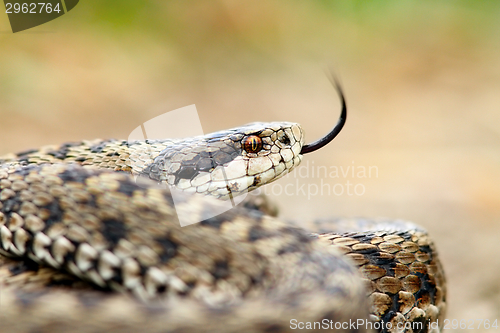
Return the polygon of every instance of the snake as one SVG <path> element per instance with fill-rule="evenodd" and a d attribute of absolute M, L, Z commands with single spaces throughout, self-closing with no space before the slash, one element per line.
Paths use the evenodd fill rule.
<path fill-rule="evenodd" d="M 310 144 L 304 144 L 304 131 L 300 125 L 288 122 L 256 123 L 193 138 L 127 141 L 99 139 L 48 146 L 0 157 L 0 332 L 303 332 L 323 331 L 350 332 L 441 332 L 446 306 L 446 281 L 435 246 L 426 230 L 415 224 L 401 220 L 358 218 L 333 218 L 316 221 L 314 232 L 306 231 L 291 222 L 278 218 L 275 206 L 264 197 L 249 192 L 282 177 L 298 166 L 304 155 L 322 148 L 336 137 L 346 122 L 347 108 L 341 86 L 334 81 L 343 107 L 336 126 L 325 136 Z"/>

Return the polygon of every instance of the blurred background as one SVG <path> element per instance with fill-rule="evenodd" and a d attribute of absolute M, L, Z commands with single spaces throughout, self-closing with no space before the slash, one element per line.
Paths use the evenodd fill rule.
<path fill-rule="evenodd" d="M 241 125 L 248 122 L 285 120 L 303 124 L 308 142 L 321 137 L 336 123 L 340 108 L 338 98 L 327 77 L 326 71 L 332 70 L 342 81 L 349 109 L 347 126 L 333 143 L 319 151 L 305 156 L 302 168 L 265 190 L 281 205 L 281 216 L 305 221 L 314 216 L 379 216 L 412 220 L 427 228 L 435 240 L 448 277 L 448 319 L 500 319 L 500 149 L 500 1 L 411 1 L 407 0 L 375 1 L 278 0 L 256 1 L 180 1 L 85 0 L 59 19 L 13 35 L 6 14 L 0 14 L 0 155 L 45 145 L 96 138 L 126 138 L 135 127 L 159 114 L 195 103 L 205 133 Z"/>

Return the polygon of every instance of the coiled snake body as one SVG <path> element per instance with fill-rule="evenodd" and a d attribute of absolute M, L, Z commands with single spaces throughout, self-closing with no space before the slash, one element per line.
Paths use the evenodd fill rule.
<path fill-rule="evenodd" d="M 385 332 L 439 332 L 445 308 L 445 281 L 434 247 L 423 229 L 403 221 L 339 220 L 322 224 L 331 232 L 310 235 L 276 218 L 261 197 L 250 197 L 242 204 L 228 210 L 221 199 L 234 200 L 236 196 L 281 177 L 300 163 L 302 155 L 327 143 L 303 144 L 303 133 L 299 125 L 291 123 L 258 123 L 201 137 L 179 140 L 127 141 L 99 140 L 52 146 L 0 158 L 0 332 L 277 332 L 326 330 L 349 332 L 367 332 L 373 329 Z M 330 136 L 329 141 L 339 132 L 343 123 Z"/>

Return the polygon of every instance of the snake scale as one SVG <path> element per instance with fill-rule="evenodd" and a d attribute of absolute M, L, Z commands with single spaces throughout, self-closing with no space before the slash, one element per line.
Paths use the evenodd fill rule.
<path fill-rule="evenodd" d="M 425 230 L 408 222 L 361 219 L 339 219 L 318 223 L 318 232 L 310 234 L 276 217 L 273 208 L 260 196 L 249 195 L 241 204 L 228 210 L 224 204 L 249 191 L 283 176 L 299 164 L 303 154 L 322 148 L 339 133 L 346 119 L 346 107 L 342 92 L 337 84 L 343 107 L 340 121 L 328 135 L 314 143 L 305 146 L 302 128 L 295 123 L 256 123 L 195 138 L 138 141 L 96 140 L 52 146 L 0 157 L 0 332 L 287 332 L 291 331 L 386 332 L 439 332 L 446 308 L 446 287 L 443 272 L 433 244 Z M 180 215 L 189 220 L 183 228 L 180 224 Z"/>

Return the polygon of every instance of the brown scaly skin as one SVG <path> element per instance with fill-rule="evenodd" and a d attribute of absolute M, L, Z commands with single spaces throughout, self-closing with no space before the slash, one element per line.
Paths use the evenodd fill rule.
<path fill-rule="evenodd" d="M 403 321 L 428 323 L 444 317 L 446 291 L 443 274 L 433 245 L 422 230 L 389 231 L 316 235 L 320 243 L 302 231 L 253 209 L 237 208 L 201 223 L 180 228 L 169 192 L 153 183 L 138 186 L 128 175 L 64 164 L 53 165 L 15 166 L 0 172 L 0 250 L 18 259 L 0 258 L 0 321 L 5 331 L 28 332 L 93 332 L 114 330 L 118 332 L 196 332 L 200 331 L 237 332 L 291 332 L 291 319 L 301 322 L 321 322 L 325 319 L 341 323 L 368 317 L 367 294 L 371 303 L 372 319 L 394 323 Z M 9 157 L 16 160 L 29 155 L 32 163 L 65 161 L 68 145 L 44 151 Z M 194 213 L 216 206 L 217 201 L 186 195 L 183 205 Z M 116 154 L 102 157 L 99 163 L 112 169 Z M 358 265 L 365 278 L 360 278 L 354 265 Z M 84 282 L 67 273 L 79 275 Z M 154 274 L 158 268 L 164 275 Z M 357 332 L 367 331 L 363 325 Z"/>

